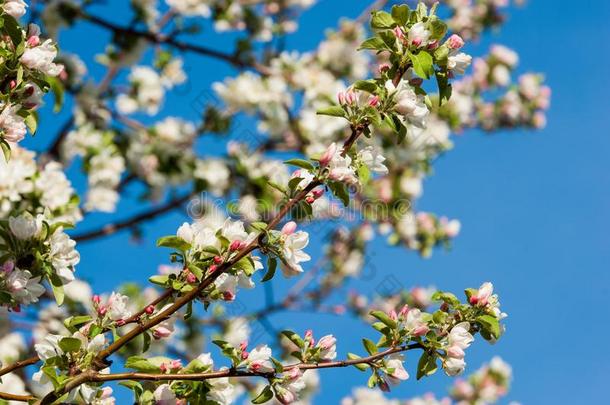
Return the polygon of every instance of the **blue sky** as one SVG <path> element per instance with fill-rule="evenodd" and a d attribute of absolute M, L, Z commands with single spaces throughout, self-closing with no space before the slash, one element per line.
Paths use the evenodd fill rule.
<path fill-rule="evenodd" d="M 543 72 L 554 92 L 546 130 L 537 132 L 511 131 L 488 135 L 470 131 L 454 139 L 456 148 L 436 162 L 435 175 L 426 182 L 424 196 L 418 208 L 461 219 L 464 228 L 451 252 L 437 252 L 430 260 L 423 260 L 411 253 L 376 242 L 368 279 L 352 284 L 369 293 L 390 274 L 406 285 L 433 284 L 442 289 L 456 291 L 489 280 L 493 281 L 508 315 L 506 336 L 493 348 L 480 340 L 467 352 L 470 372 L 497 353 L 514 366 L 515 378 L 510 398 L 527 404 L 600 403 L 606 396 L 604 385 L 610 375 L 610 360 L 604 338 L 610 331 L 606 310 L 610 287 L 608 234 L 610 225 L 610 182 L 608 156 L 610 149 L 610 112 L 608 103 L 610 51 L 608 47 L 610 2 L 599 0 L 573 2 L 550 0 L 532 0 L 524 9 L 510 9 L 509 21 L 502 30 L 468 49 L 476 55 L 485 51 L 492 40 L 515 48 L 521 56 L 520 69 Z M 91 281 L 97 291 L 108 291 L 122 281 L 144 281 L 167 256 L 167 252 L 153 247 L 156 237 L 173 233 L 186 216 L 175 212 L 146 226 L 144 243 L 134 246 L 124 232 L 96 243 L 78 246 L 83 258 L 77 272 Z M 356 17 L 368 2 L 322 0 L 301 19 L 302 32 L 288 39 L 288 47 L 303 50 L 314 48 L 326 27 L 333 27 L 341 16 Z M 194 120 L 198 117 L 190 104 L 213 83 L 233 71 L 217 61 L 188 56 L 185 65 L 194 73 L 187 87 L 168 98 L 164 114 L 178 114 Z M 356 349 L 364 327 L 354 320 L 326 315 L 289 315 L 272 317 L 274 327 L 303 330 L 313 324 L 318 335 L 332 332 L 338 334 L 340 355 Z M 85 24 L 61 35 L 61 48 L 80 54 L 98 79 L 104 70 L 91 60 L 94 54 L 102 51 L 106 34 Z M 352 370 L 331 370 L 323 373 L 323 389 L 316 404 L 335 403 L 349 392 L 353 384 L 365 385 L 367 376 Z M 442 394 L 452 381 L 440 373 L 422 382 L 406 381 L 390 395 L 405 398 L 432 390 Z M 37 138 L 26 143 L 36 149 L 50 140 L 70 108 L 57 116 L 45 111 Z M 98 15 L 119 16 L 123 7 L 114 2 L 112 6 L 96 8 Z M 244 305 L 253 309 L 260 306 L 260 292 L 243 294 Z M 121 204 L 121 218 L 144 207 L 133 202 Z M 79 229 L 106 221 L 110 217 L 96 214 Z M 221 49 L 228 43 L 203 40 L 206 45 Z M 416 357 L 407 357 L 409 370 L 414 374 Z M 287 284 L 276 281 L 276 291 Z"/>

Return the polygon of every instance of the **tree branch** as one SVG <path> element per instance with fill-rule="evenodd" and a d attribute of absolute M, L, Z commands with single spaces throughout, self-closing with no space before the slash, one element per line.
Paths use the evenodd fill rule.
<path fill-rule="evenodd" d="M 157 381 L 200 381 L 204 380 L 228 377 L 258 377 L 269 378 L 274 377 L 279 373 L 273 372 L 257 372 L 230 368 L 228 369 L 219 371 L 202 373 L 176 374 L 153 374 L 134 372 L 107 374 L 96 373 L 90 381 L 97 382 L 124 380 Z M 371 364 L 390 355 L 411 350 L 425 348 L 419 343 L 412 344 L 394 347 L 367 357 L 326 362 L 314 363 L 300 363 L 284 366 L 284 372 L 297 368 L 301 370 L 335 368 L 346 367 L 361 364 Z"/>
<path fill-rule="evenodd" d="M 101 237 L 111 235 L 121 230 L 132 227 L 147 220 L 152 219 L 158 215 L 165 213 L 179 207 L 195 196 L 195 193 L 189 193 L 179 197 L 175 198 L 162 205 L 141 213 L 129 218 L 113 223 L 105 225 L 101 228 L 75 235 L 71 238 L 78 242 L 82 242 L 92 240 Z"/>
<path fill-rule="evenodd" d="M 41 360 L 36 356 L 30 358 L 16 362 L 1 369 L 0 370 L 0 377 L 18 369 L 31 365 L 35 364 Z"/>

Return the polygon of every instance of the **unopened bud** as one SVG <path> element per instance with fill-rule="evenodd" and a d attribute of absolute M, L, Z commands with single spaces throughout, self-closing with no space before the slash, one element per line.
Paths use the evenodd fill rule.
<path fill-rule="evenodd" d="M 221 264 L 223 261 L 221 257 L 219 256 L 214 256 L 213 261 L 217 264 Z"/>
<path fill-rule="evenodd" d="M 27 45 L 29 45 L 31 47 L 35 47 L 40 44 L 40 40 L 39 36 L 35 35 L 31 36 L 27 39 Z"/>
<path fill-rule="evenodd" d="M 145 313 L 149 315 L 150 315 L 154 313 L 154 306 L 152 305 L 150 305 L 145 308 Z"/>
<path fill-rule="evenodd" d="M 454 34 L 447 40 L 447 44 L 450 49 L 459 49 L 463 47 L 464 46 L 464 42 L 462 38 L 458 35 Z"/>
<path fill-rule="evenodd" d="M 229 248 L 230 248 L 231 251 L 236 251 L 240 250 L 243 246 L 243 242 L 238 240 L 236 240 L 231 243 Z"/>
<path fill-rule="evenodd" d="M 282 227 L 281 232 L 284 235 L 289 235 L 294 233 L 295 232 L 297 228 L 297 224 L 293 221 L 289 221 Z"/>

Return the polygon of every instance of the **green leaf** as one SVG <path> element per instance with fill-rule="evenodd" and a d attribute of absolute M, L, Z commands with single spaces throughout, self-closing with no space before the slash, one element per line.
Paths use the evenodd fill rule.
<path fill-rule="evenodd" d="M 249 257 L 245 257 L 241 259 L 233 266 L 234 269 L 238 269 L 243 271 L 247 276 L 251 276 L 255 271 L 254 265 L 252 259 Z"/>
<path fill-rule="evenodd" d="M 460 302 L 458 298 L 453 294 L 448 292 L 438 291 L 431 296 L 432 300 L 437 301 L 441 301 L 445 302 L 450 305 L 455 306 L 453 307 L 460 305 Z"/>
<path fill-rule="evenodd" d="M 182 239 L 176 236 L 168 236 L 162 237 L 157 240 L 157 247 L 166 247 L 173 248 L 178 250 L 185 251 L 190 248 L 190 244 Z"/>
<path fill-rule="evenodd" d="M 361 371 L 365 371 L 370 367 L 368 364 L 362 363 L 352 365 L 355 367 L 359 370 Z M 360 359 L 361 357 L 353 353 L 348 353 L 347 356 L 350 360 Z"/>
<path fill-rule="evenodd" d="M 439 106 L 442 106 L 444 102 L 448 101 L 450 99 L 452 92 L 452 87 L 449 81 L 447 74 L 442 72 L 436 72 L 436 78 L 439 91 Z"/>
<path fill-rule="evenodd" d="M 204 372 L 210 369 L 210 365 L 204 364 L 201 360 L 197 359 L 195 359 L 191 361 L 180 371 L 181 374 L 198 373 Z"/>
<path fill-rule="evenodd" d="M 325 115 L 339 117 L 345 117 L 345 113 L 344 109 L 340 106 L 335 105 L 317 110 L 317 114 L 320 115 Z"/>
<path fill-rule="evenodd" d="M 377 384 L 378 380 L 377 374 L 373 373 L 369 378 L 367 382 L 367 386 L 370 388 L 374 388 Z"/>
<path fill-rule="evenodd" d="M 418 363 L 417 372 L 417 380 L 421 379 L 422 377 L 432 375 L 437 371 L 438 367 L 436 363 L 436 356 L 432 355 L 432 357 L 428 352 L 424 352 L 420 358 Z"/>
<path fill-rule="evenodd" d="M 447 25 L 441 20 L 437 17 L 431 17 L 429 21 L 429 25 L 428 25 L 432 34 L 432 38 L 438 40 L 442 39 L 445 35 L 447 31 Z"/>
<path fill-rule="evenodd" d="M 5 14 L 3 15 L 4 23 L 4 29 L 8 34 L 12 41 L 16 49 L 23 41 L 23 32 L 19 24 L 16 19 L 9 15 Z"/>
<path fill-rule="evenodd" d="M 380 51 L 383 50 L 388 50 L 389 48 L 382 38 L 381 38 L 377 36 L 369 38 L 362 42 L 358 49 L 359 50 L 367 49 Z"/>
<path fill-rule="evenodd" d="M 59 276 L 55 273 L 51 273 L 49 277 L 49 279 L 54 295 L 56 301 L 58 305 L 62 305 L 64 301 L 65 293 L 64 295 L 63 283 Z"/>
<path fill-rule="evenodd" d="M 382 322 L 389 327 L 393 329 L 395 329 L 397 325 L 397 323 L 389 317 L 386 313 L 382 311 L 377 310 L 375 311 L 370 312 L 370 315 Z"/>
<path fill-rule="evenodd" d="M 373 355 L 373 354 L 377 353 L 378 349 L 375 343 L 368 339 L 364 338 L 362 340 L 364 348 L 365 348 L 369 355 Z"/>
<path fill-rule="evenodd" d="M 146 352 L 149 350 L 151 343 L 152 338 L 150 333 L 147 331 L 142 334 L 143 341 L 142 348 L 142 352 Z"/>
<path fill-rule="evenodd" d="M 378 88 L 377 83 L 373 80 L 358 80 L 352 85 L 355 89 L 364 91 L 369 93 L 374 94 L 377 92 Z"/>
<path fill-rule="evenodd" d="M 372 14 L 371 23 L 371 27 L 375 29 L 385 29 L 392 28 L 396 23 L 390 14 L 384 11 L 374 11 Z"/>
<path fill-rule="evenodd" d="M 10 146 L 7 141 L 6 141 L 2 138 L 0 138 L 0 146 L 4 155 L 5 160 L 7 163 L 10 159 L 11 155 L 11 150 Z"/>
<path fill-rule="evenodd" d="M 277 259 L 273 257 L 274 258 L 270 257 L 267 262 L 268 268 L 268 270 L 262 279 L 261 282 L 266 282 L 270 280 L 274 277 L 277 267 Z"/>
<path fill-rule="evenodd" d="M 151 276 L 149 279 L 150 282 L 161 286 L 165 286 L 166 285 L 169 278 L 169 276 L 167 275 L 154 275 L 156 276 Z"/>
<path fill-rule="evenodd" d="M 410 14 L 411 12 L 409 6 L 405 4 L 401 5 L 396 5 L 392 7 L 391 14 L 394 20 L 400 25 L 406 25 L 409 20 Z"/>
<path fill-rule="evenodd" d="M 271 386 L 267 385 L 251 402 L 254 404 L 261 404 L 267 402 L 272 399 L 274 395 Z"/>
<path fill-rule="evenodd" d="M 296 159 L 290 159 L 283 162 L 286 164 L 296 166 L 307 170 L 311 172 L 313 172 L 315 169 L 314 165 L 309 161 L 307 160 L 302 159 L 298 159 L 294 158 Z"/>
<path fill-rule="evenodd" d="M 64 87 L 62 83 L 58 78 L 54 77 L 48 77 L 47 80 L 49 83 L 54 96 L 54 107 L 53 111 L 56 113 L 60 111 L 64 101 Z"/>
<path fill-rule="evenodd" d="M 33 136 L 36 132 L 38 123 L 37 122 L 37 118 L 36 114 L 33 112 L 26 117 L 24 121 L 30 132 Z"/>
<path fill-rule="evenodd" d="M 292 342 L 300 348 L 303 349 L 305 344 L 303 340 L 299 335 L 292 331 L 288 330 L 285 330 L 281 332 L 281 333 Z"/>
<path fill-rule="evenodd" d="M 127 359 L 125 363 L 126 368 L 134 369 L 139 371 L 148 373 L 152 373 L 160 371 L 160 367 L 154 364 L 147 359 L 140 356 L 132 356 Z"/>
<path fill-rule="evenodd" d="M 188 265 L 188 269 L 194 274 L 197 279 L 197 280 L 201 281 L 203 279 L 204 273 L 202 269 L 198 266 L 193 263 L 189 263 Z"/>
<path fill-rule="evenodd" d="M 359 166 L 357 171 L 359 180 L 360 180 L 361 184 L 366 185 L 368 182 L 371 176 L 369 168 L 365 165 L 363 164 Z"/>
<path fill-rule="evenodd" d="M 350 198 L 348 190 L 345 184 L 341 182 L 336 181 L 332 181 L 327 184 L 331 190 L 334 196 L 341 200 L 344 206 L 349 206 Z"/>
<path fill-rule="evenodd" d="M 423 51 L 423 50 L 416 54 L 409 52 L 409 56 L 411 60 L 413 67 L 414 72 L 419 76 L 426 79 L 430 78 L 432 74 L 434 74 L 433 58 L 427 51 Z"/>
<path fill-rule="evenodd" d="M 477 323 L 479 323 L 483 329 L 490 333 L 495 339 L 499 339 L 501 332 L 499 321 L 496 317 L 489 315 L 483 315 L 476 318 Z"/>
<path fill-rule="evenodd" d="M 88 322 L 92 319 L 92 317 L 88 315 L 83 315 L 79 316 L 73 316 L 66 319 L 63 322 L 66 327 L 67 328 L 71 330 L 75 330 L 77 326 L 84 324 Z"/>
<path fill-rule="evenodd" d="M 77 352 L 80 350 L 82 342 L 78 338 L 70 337 L 65 337 L 60 340 L 58 344 L 61 349 L 66 353 L 71 352 Z"/>
<path fill-rule="evenodd" d="M 284 371 L 284 367 L 281 362 L 274 358 L 274 357 L 270 357 L 271 360 L 274 365 L 275 372 L 277 373 L 281 373 Z"/>

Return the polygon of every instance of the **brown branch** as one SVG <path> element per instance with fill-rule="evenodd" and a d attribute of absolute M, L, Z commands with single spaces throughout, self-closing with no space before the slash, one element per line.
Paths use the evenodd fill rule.
<path fill-rule="evenodd" d="M 273 372 L 259 372 L 229 368 L 229 369 L 211 372 L 182 374 L 150 374 L 146 373 L 132 372 L 109 374 L 104 374 L 96 373 L 89 381 L 98 382 L 125 380 L 156 381 L 200 381 L 204 380 L 228 377 L 258 377 L 269 378 L 274 377 L 279 373 Z M 416 349 L 421 349 L 425 347 L 418 343 L 413 343 L 413 344 L 394 347 L 367 357 L 334 361 L 315 363 L 300 363 L 284 366 L 284 372 L 297 368 L 301 370 L 317 369 L 336 368 L 346 367 L 361 364 L 366 364 L 371 365 L 389 355 Z"/>
<path fill-rule="evenodd" d="M 37 399 L 37 398 L 31 395 L 21 395 L 8 393 L 4 392 L 0 392 L 0 399 L 11 401 L 23 402 L 27 402 L 32 401 Z"/>
<path fill-rule="evenodd" d="M 136 36 L 145 39 L 154 44 L 165 44 L 183 51 L 188 51 L 218 59 L 240 68 L 249 67 L 266 70 L 267 68 L 254 62 L 250 62 L 240 59 L 237 54 L 229 54 L 199 45 L 183 42 L 176 39 L 172 36 L 169 36 L 159 32 L 144 31 L 119 25 L 96 16 L 90 15 L 82 10 L 78 10 L 79 16 L 89 22 L 114 32 L 126 35 Z"/>
<path fill-rule="evenodd" d="M 35 364 L 41 360 L 36 356 L 32 357 L 24 360 L 18 361 L 1 369 L 0 370 L 0 377 L 18 369 L 31 365 Z"/>
<path fill-rule="evenodd" d="M 107 364 L 107 358 L 141 334 L 168 319 L 175 313 L 190 302 L 198 298 L 205 289 L 209 286 L 222 274 L 231 268 L 240 260 L 245 257 L 257 248 L 259 244 L 259 239 L 254 240 L 230 260 L 220 265 L 216 271 L 207 277 L 194 289 L 184 295 L 177 298 L 172 305 L 154 317 L 140 323 L 128 332 L 99 353 L 93 361 L 94 367 L 98 369 Z M 294 197 L 285 204 L 274 218 L 268 223 L 268 229 L 274 229 L 280 222 L 295 205 L 306 197 L 313 189 L 321 184 L 319 180 L 314 180 Z M 84 383 L 88 382 L 96 373 L 92 370 L 87 370 L 60 389 L 50 393 L 39 402 L 41 405 L 53 403 L 64 394 L 79 386 Z"/>
<path fill-rule="evenodd" d="M 194 193 L 189 193 L 179 197 L 175 198 L 162 205 L 141 213 L 129 218 L 113 223 L 105 225 L 101 228 L 75 235 L 71 238 L 78 242 L 82 242 L 91 240 L 106 236 L 111 235 L 121 230 L 132 227 L 147 220 L 155 218 L 158 215 L 165 213 L 181 206 L 196 195 Z"/>

